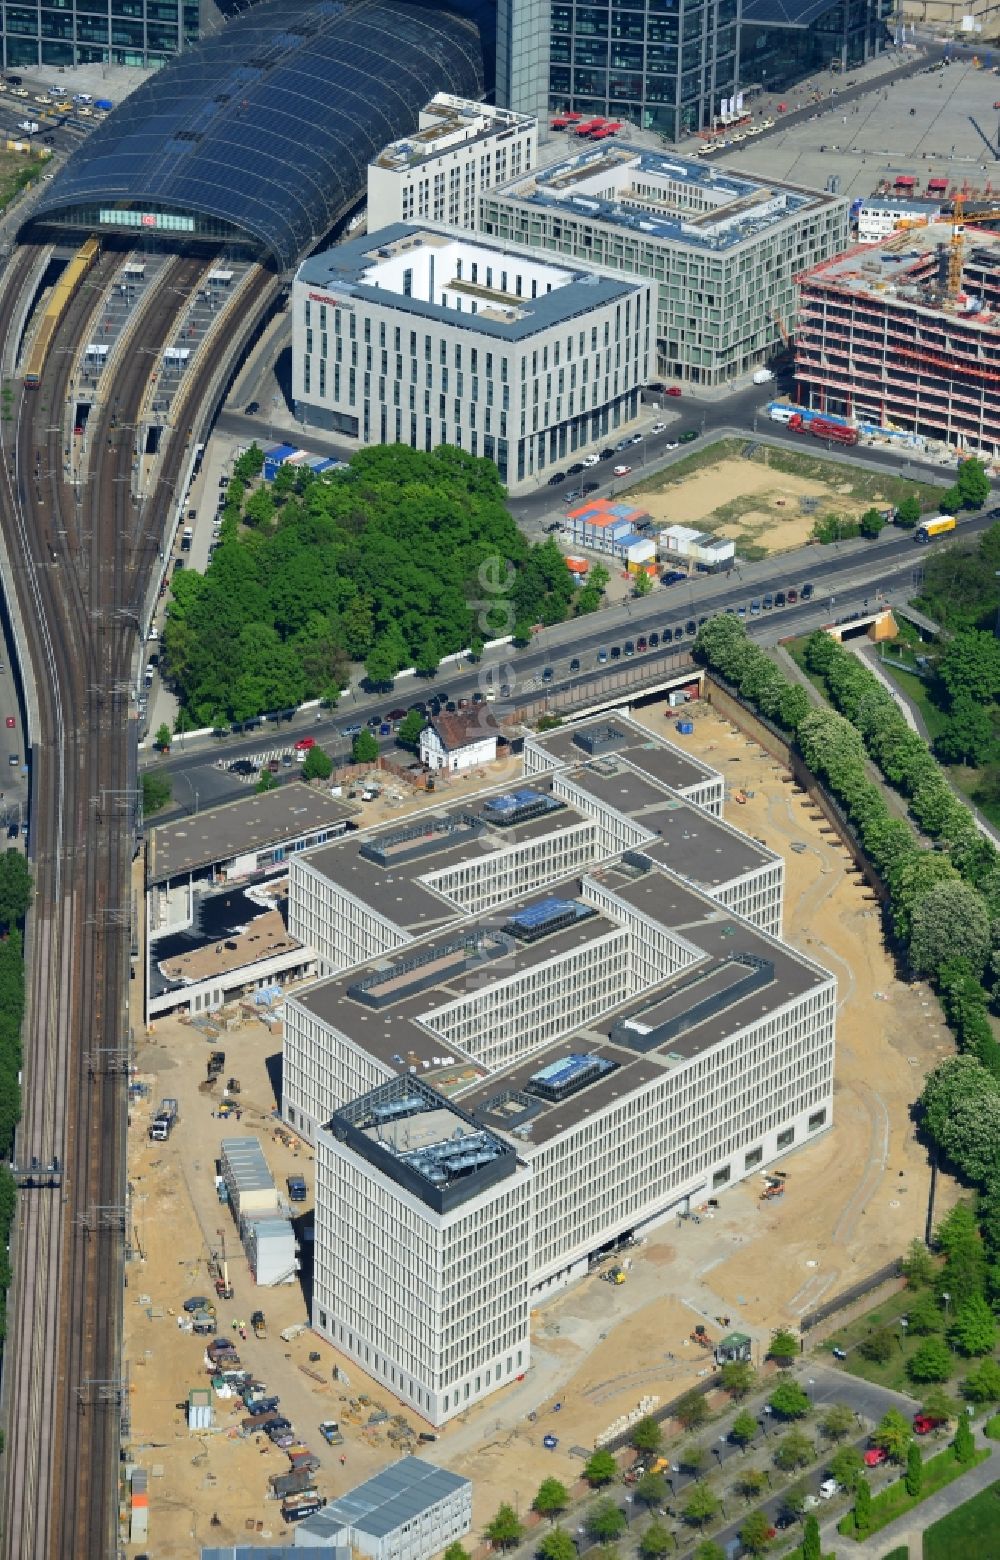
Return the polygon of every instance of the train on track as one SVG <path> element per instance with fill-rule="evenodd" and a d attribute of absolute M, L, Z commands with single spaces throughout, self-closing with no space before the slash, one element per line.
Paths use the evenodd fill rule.
<path fill-rule="evenodd" d="M 40 382 L 51 342 L 67 308 L 101 252 L 98 238 L 92 237 L 85 242 L 74 259 L 67 264 L 54 287 L 41 318 L 28 355 L 24 376 L 25 388 L 37 388 Z"/>

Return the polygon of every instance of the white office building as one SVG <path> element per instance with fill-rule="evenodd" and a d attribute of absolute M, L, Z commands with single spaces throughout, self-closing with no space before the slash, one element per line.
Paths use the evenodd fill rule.
<path fill-rule="evenodd" d="M 939 220 L 941 213 L 940 206 L 932 202 L 890 197 L 871 197 L 861 203 L 857 210 L 858 238 L 860 242 L 877 242 L 902 229 L 925 226 Z"/>
<path fill-rule="evenodd" d="M 305 260 L 293 283 L 293 391 L 298 418 L 369 444 L 405 443 L 426 450 L 448 443 L 495 461 L 502 480 L 513 488 L 616 432 L 637 416 L 641 386 L 647 380 L 653 320 L 649 282 L 604 276 L 447 229 L 395 224 Z"/>
<path fill-rule="evenodd" d="M 398 221 L 429 221 L 471 230 L 477 227 L 479 193 L 531 170 L 537 162 L 538 118 L 440 92 L 420 113 L 417 132 L 386 147 L 368 167 L 367 200 L 367 226 L 371 233 Z"/>
<path fill-rule="evenodd" d="M 582 263 L 604 273 L 652 280 L 657 290 L 655 348 L 650 355 L 650 379 L 669 378 L 716 386 L 759 366 L 786 344 L 796 325 L 796 276 L 847 247 L 849 207 L 846 199 L 615 141 L 597 144 L 484 193 L 480 202 L 480 231 L 491 240 L 542 251 L 560 264 Z"/>
<path fill-rule="evenodd" d="M 836 993 L 834 977 L 781 942 L 782 862 L 722 820 L 723 777 L 618 712 L 526 740 L 524 787 L 409 818 L 404 827 L 364 831 L 294 861 L 291 916 L 311 928 L 334 975 L 287 1002 L 282 1116 L 317 1148 L 314 1328 L 432 1424 L 440 1425 L 525 1370 L 529 1362 L 529 1309 L 539 1297 L 585 1273 L 592 1254 L 760 1170 L 830 1125 Z"/>

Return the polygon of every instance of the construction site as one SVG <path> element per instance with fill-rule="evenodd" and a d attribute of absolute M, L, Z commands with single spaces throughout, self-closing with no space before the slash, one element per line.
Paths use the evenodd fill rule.
<path fill-rule="evenodd" d="M 848 417 L 863 433 L 886 430 L 926 440 L 931 452 L 944 445 L 963 454 L 995 458 L 1000 452 L 1000 234 L 975 227 L 976 217 L 964 218 L 959 196 L 952 216 L 937 222 L 914 224 L 877 245 L 857 246 L 805 273 L 800 280 L 800 301 L 795 370 L 804 403 L 820 413 Z"/>

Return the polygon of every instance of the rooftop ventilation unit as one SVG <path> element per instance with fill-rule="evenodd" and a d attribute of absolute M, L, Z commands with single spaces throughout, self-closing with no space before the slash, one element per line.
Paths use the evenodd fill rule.
<path fill-rule="evenodd" d="M 565 805 L 562 801 L 548 793 L 527 789 L 490 798 L 483 804 L 479 817 L 482 821 L 493 827 L 508 828 L 563 809 Z"/>
<path fill-rule="evenodd" d="M 574 733 L 573 740 L 574 744 L 590 755 L 595 756 L 619 748 L 628 741 L 628 735 L 620 728 L 610 725 L 579 729 Z"/>
<path fill-rule="evenodd" d="M 559 1103 L 615 1070 L 618 1064 L 611 1059 L 599 1055 L 573 1053 L 543 1067 L 529 1079 L 525 1086 L 528 1092 L 550 1103 Z"/>
<path fill-rule="evenodd" d="M 522 943 L 531 943 L 539 939 L 589 918 L 596 913 L 593 907 L 578 900 L 568 900 L 550 897 L 531 904 L 516 912 L 504 923 L 502 930 Z"/>

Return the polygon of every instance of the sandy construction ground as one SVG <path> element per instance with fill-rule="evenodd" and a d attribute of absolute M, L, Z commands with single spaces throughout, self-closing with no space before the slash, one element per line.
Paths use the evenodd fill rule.
<path fill-rule="evenodd" d="M 871 505 L 851 497 L 849 482 L 838 486 L 773 470 L 756 460 L 727 459 L 654 491 L 643 491 L 640 496 L 643 507 L 661 524 L 679 523 L 702 526 L 706 531 L 737 539 L 742 545 L 754 544 L 774 553 L 806 544 L 816 519 L 832 513 L 844 518 L 855 518 Z M 811 507 L 811 513 L 802 507 L 802 499 Z"/>
<path fill-rule="evenodd" d="M 897 1255 L 923 1226 L 928 1187 L 926 1157 L 914 1141 L 907 1111 L 927 1070 L 952 1047 L 927 989 L 898 983 L 881 945 L 876 911 L 839 847 L 770 759 L 707 708 L 696 708 L 694 736 L 676 739 L 723 770 L 730 789 L 754 793 L 744 807 L 728 800 L 726 816 L 780 851 L 786 860 L 785 930 L 789 940 L 835 971 L 841 984 L 833 1130 L 783 1161 L 789 1188 L 780 1203 L 761 1204 L 757 1180 L 734 1186 L 700 1224 L 667 1222 L 636 1251 L 626 1285 L 612 1288 L 596 1274 L 547 1302 L 534 1313 L 531 1368 L 525 1377 L 448 1427 L 437 1443 L 417 1450 L 473 1478 L 477 1530 L 505 1498 L 526 1509 L 546 1473 L 572 1484 L 580 1475 L 580 1450 L 646 1396 L 666 1401 L 697 1380 L 709 1363 L 688 1336 L 698 1322 L 717 1338 L 722 1314 L 752 1334 L 757 1352 L 779 1321 L 794 1324 L 803 1312 Z M 139 1258 L 129 1266 L 126 1314 L 134 1457 L 151 1470 L 149 1549 L 163 1557 L 188 1557 L 203 1543 L 264 1542 L 281 1538 L 280 1508 L 265 1499 L 268 1475 L 286 1468 L 284 1453 L 234 1436 L 240 1412 L 219 1401 L 215 1433 L 191 1436 L 179 1408 L 190 1388 L 206 1382 L 200 1341 L 178 1329 L 177 1316 L 186 1295 L 211 1293 L 207 1256 L 224 1230 L 236 1299 L 219 1310 L 224 1330 L 262 1304 L 270 1324 L 268 1341 L 238 1342 L 241 1356 L 282 1398 L 282 1408 L 323 1463 L 318 1488 L 329 1496 L 350 1488 L 396 1455 L 384 1433 L 361 1428 L 368 1410 L 352 1416 L 348 1400 L 364 1391 L 395 1413 L 390 1395 L 310 1333 L 286 1345 L 277 1334 L 307 1314 L 303 1286 L 257 1291 L 246 1269 L 230 1214 L 217 1203 L 212 1173 L 223 1135 L 259 1135 L 279 1186 L 293 1169 L 304 1174 L 312 1197 L 311 1151 L 282 1143 L 273 1130 L 281 1039 L 251 1018 L 216 1042 L 227 1052 L 226 1072 L 241 1077 L 242 1121 L 218 1121 L 213 1099 L 199 1090 L 210 1045 L 191 1025 L 162 1021 L 138 1052 L 139 1073 L 156 1097 L 133 1110 L 131 1177 Z M 180 1097 L 182 1120 L 167 1144 L 149 1144 L 145 1125 L 160 1094 Z M 341 1420 L 346 1447 L 326 1448 L 315 1428 L 325 1416 Z M 652 729 L 677 737 L 660 704 L 639 715 Z M 955 1194 L 939 1181 L 939 1213 Z M 347 1370 L 349 1386 L 331 1378 L 338 1362 Z M 542 1450 L 546 1432 L 559 1437 L 556 1451 Z"/>

